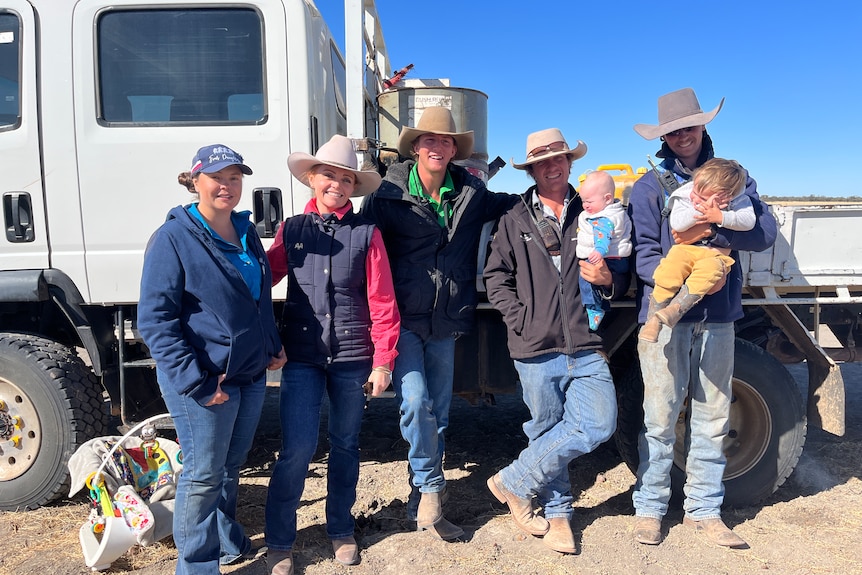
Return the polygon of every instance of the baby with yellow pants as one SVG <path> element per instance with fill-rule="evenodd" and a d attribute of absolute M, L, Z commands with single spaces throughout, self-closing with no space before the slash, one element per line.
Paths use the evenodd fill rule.
<path fill-rule="evenodd" d="M 726 274 L 734 263 L 728 249 L 711 246 L 707 244 L 674 244 L 653 273 L 654 285 L 646 322 L 639 333 L 639 339 L 656 343 L 662 324 L 672 327 L 708 293 Z M 703 164 L 694 174 L 693 180 L 674 191 L 668 199 L 671 229 L 678 232 L 685 231 L 697 224 L 706 223 L 738 231 L 746 231 L 753 228 L 755 221 L 754 209 L 748 196 L 744 194 L 747 173 L 736 161 L 714 158 Z"/>

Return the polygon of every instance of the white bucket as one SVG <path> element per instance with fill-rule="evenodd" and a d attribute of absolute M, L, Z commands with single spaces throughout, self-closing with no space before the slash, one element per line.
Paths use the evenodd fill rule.
<path fill-rule="evenodd" d="M 109 568 L 113 562 L 126 552 L 131 546 L 137 543 L 135 534 L 128 526 L 122 517 L 105 517 L 105 527 L 100 539 L 93 533 L 91 523 L 86 521 L 79 531 L 79 538 L 86 565 L 94 571 L 102 571 Z"/>

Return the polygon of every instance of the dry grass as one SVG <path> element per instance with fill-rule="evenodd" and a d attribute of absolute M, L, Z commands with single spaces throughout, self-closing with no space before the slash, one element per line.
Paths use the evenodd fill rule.
<path fill-rule="evenodd" d="M 399 437 L 395 405 L 386 399 L 370 407 L 362 437 L 363 453 L 355 514 L 363 563 L 351 568 L 335 563 L 324 527 L 326 460 L 323 449 L 311 465 L 298 517 L 299 529 L 295 550 L 298 575 L 463 575 L 561 575 L 569 573 L 663 575 L 669 573 L 695 575 L 775 573 L 781 575 L 858 575 L 862 570 L 862 482 L 859 464 L 862 459 L 862 365 L 844 375 L 848 388 L 848 435 L 839 439 L 812 429 L 799 466 L 783 488 L 762 506 L 726 511 L 725 520 L 750 543 L 750 549 L 734 551 L 710 546 L 681 524 L 681 511 L 673 510 L 664 521 L 665 541 L 657 547 L 641 546 L 631 540 L 631 491 L 635 479 L 609 445 L 573 462 L 570 473 L 577 498 L 573 526 L 580 554 L 562 557 L 544 546 L 538 538 L 524 536 L 514 527 L 504 508 L 486 492 L 485 479 L 513 458 L 525 442 L 519 426 L 527 415 L 518 397 L 499 398 L 498 407 L 471 408 L 461 401 L 454 404 L 447 446 L 447 472 L 451 495 L 446 516 L 466 529 L 466 542 L 450 544 L 432 539 L 427 533 L 417 534 L 405 517 L 404 501 L 408 492 L 404 442 Z M 25 513 L 0 514 L 0 534 L 6 544 L 0 558 L 0 575 L 87 575 L 76 533 L 87 515 L 87 505 L 80 499 Z M 239 515 L 253 541 L 262 543 L 264 506 L 270 467 L 278 441 L 274 434 L 260 437 L 241 480 Z M 170 538 L 147 548 L 135 547 L 113 565 L 108 575 L 166 575 L 173 573 L 176 551 Z M 222 570 L 240 575 L 265 575 L 264 563 L 259 561 Z"/>

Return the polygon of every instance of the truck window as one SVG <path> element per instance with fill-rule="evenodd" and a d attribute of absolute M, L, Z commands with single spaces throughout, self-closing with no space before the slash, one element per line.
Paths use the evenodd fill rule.
<path fill-rule="evenodd" d="M 330 49 L 331 64 L 333 73 L 333 83 L 337 109 L 342 118 L 346 118 L 346 104 L 345 100 L 346 82 L 346 69 L 344 61 L 339 52 L 334 42 L 330 42 Z"/>
<path fill-rule="evenodd" d="M 15 129 L 20 125 L 20 63 L 21 59 L 20 46 L 20 36 L 21 32 L 20 19 L 16 14 L 5 11 L 0 11 L 0 131 Z"/>
<path fill-rule="evenodd" d="M 266 121 L 263 58 L 263 24 L 259 13 L 251 9 L 231 8 L 184 9 L 138 9 L 105 11 L 97 21 L 98 87 L 98 120 L 102 125 L 229 124 L 260 124 Z"/>

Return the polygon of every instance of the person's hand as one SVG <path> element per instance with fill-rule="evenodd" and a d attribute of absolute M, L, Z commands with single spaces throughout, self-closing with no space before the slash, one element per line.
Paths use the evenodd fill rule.
<path fill-rule="evenodd" d="M 370 384 L 370 390 L 366 388 L 366 392 L 370 391 L 371 396 L 377 397 L 388 388 L 392 381 L 391 372 L 375 369 L 370 374 L 367 379 L 368 384 Z"/>
<path fill-rule="evenodd" d="M 612 275 L 603 258 L 598 263 L 593 264 L 585 260 L 580 260 L 579 263 L 581 276 L 587 281 L 595 286 L 610 287 L 613 283 Z"/>
<path fill-rule="evenodd" d="M 210 401 L 205 406 L 211 406 L 221 404 L 227 402 L 230 398 L 229 394 L 228 394 L 221 389 L 221 384 L 225 378 L 225 374 L 219 374 L 218 379 L 217 388 L 215 393 L 212 397 Z"/>
<path fill-rule="evenodd" d="M 693 244 L 698 242 L 703 239 L 708 238 L 712 235 L 711 223 L 703 223 L 697 224 L 684 231 L 680 232 L 673 230 L 672 233 L 675 243 L 680 244 Z"/>
<path fill-rule="evenodd" d="M 695 220 L 700 223 L 708 223 L 721 224 L 723 221 L 723 213 L 722 208 L 727 206 L 725 202 L 715 196 L 711 196 L 707 201 L 696 205 L 695 208 L 699 213 L 695 216 Z"/>
<path fill-rule="evenodd" d="M 587 258 L 588 261 L 593 264 L 597 264 L 603 260 L 603 256 L 596 250 L 595 250 L 591 252 Z"/>
<path fill-rule="evenodd" d="M 274 371 L 280 369 L 287 361 L 286 354 L 284 348 L 282 347 L 277 355 L 271 358 L 267 366 L 267 370 Z"/>
<path fill-rule="evenodd" d="M 722 289 L 726 283 L 727 279 L 727 274 L 721 277 L 706 293 L 706 295 L 712 295 L 716 293 Z"/>

